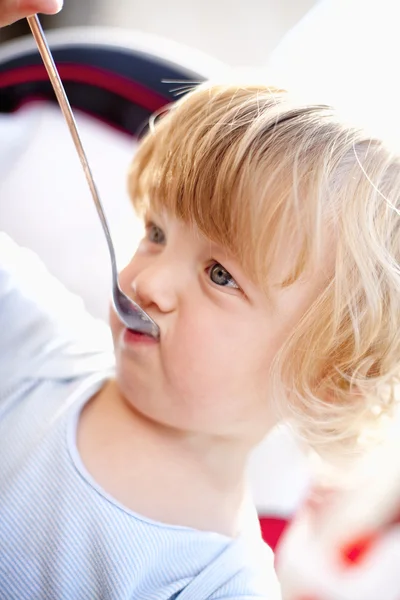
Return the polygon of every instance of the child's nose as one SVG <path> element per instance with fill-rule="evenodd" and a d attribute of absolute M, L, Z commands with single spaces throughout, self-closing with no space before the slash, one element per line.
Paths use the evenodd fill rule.
<path fill-rule="evenodd" d="M 174 311 L 177 305 L 178 291 L 175 279 L 169 269 L 161 266 L 157 267 L 154 266 L 146 268 L 137 274 L 131 282 L 131 287 L 134 293 L 134 298 L 144 310 L 152 306 L 161 312 L 166 313 Z"/>

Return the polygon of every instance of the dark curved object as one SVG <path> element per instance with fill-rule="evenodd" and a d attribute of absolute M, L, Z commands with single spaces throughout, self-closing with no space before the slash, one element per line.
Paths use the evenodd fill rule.
<path fill-rule="evenodd" d="M 59 43 L 54 47 L 49 43 L 57 66 L 72 107 L 85 112 L 132 136 L 139 135 L 151 115 L 176 99 L 174 89 L 182 85 L 203 81 L 205 77 L 200 74 L 166 61 L 159 55 L 109 44 L 88 43 L 82 42 Z M 12 113 L 28 102 L 40 100 L 56 102 L 55 96 L 37 50 L 32 48 L 7 59 L 0 60 L 0 113 Z M 177 84 L 167 82 L 179 80 Z"/>

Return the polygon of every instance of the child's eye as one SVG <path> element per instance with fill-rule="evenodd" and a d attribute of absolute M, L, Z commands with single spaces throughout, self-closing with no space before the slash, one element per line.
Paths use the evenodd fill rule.
<path fill-rule="evenodd" d="M 152 243 L 160 245 L 165 243 L 165 235 L 161 228 L 156 225 L 155 224 L 150 222 L 150 223 L 146 224 L 146 236 L 148 240 Z"/>
<path fill-rule="evenodd" d="M 234 279 L 230 274 L 222 265 L 218 263 L 214 263 L 208 270 L 208 274 L 210 278 L 216 285 L 228 287 L 237 289 L 241 289 L 239 286 Z"/>

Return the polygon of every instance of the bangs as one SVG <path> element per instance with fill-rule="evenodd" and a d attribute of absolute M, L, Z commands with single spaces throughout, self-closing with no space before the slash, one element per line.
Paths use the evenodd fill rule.
<path fill-rule="evenodd" d="M 142 217 L 149 209 L 156 212 L 165 211 L 189 224 L 195 224 L 207 238 L 226 249 L 241 265 L 248 277 L 264 288 L 272 284 L 289 285 L 303 273 L 310 261 L 320 255 L 321 228 L 321 213 L 317 195 L 312 200 L 310 190 L 321 189 L 321 182 L 316 183 L 309 165 L 313 140 L 300 130 L 302 112 L 289 106 L 284 93 L 273 92 L 266 88 L 214 88 L 197 90 L 172 107 L 167 113 L 161 116 L 142 142 L 132 164 L 129 179 L 129 190 L 135 208 Z M 308 202 L 301 202 L 306 193 Z"/>

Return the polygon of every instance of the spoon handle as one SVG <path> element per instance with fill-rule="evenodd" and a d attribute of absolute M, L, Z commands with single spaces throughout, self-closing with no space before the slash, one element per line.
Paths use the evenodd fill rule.
<path fill-rule="evenodd" d="M 108 224 L 99 195 L 78 131 L 74 116 L 63 85 L 39 20 L 38 15 L 34 15 L 27 18 L 32 34 L 35 40 L 62 112 L 66 121 L 72 137 L 82 165 L 103 229 L 105 234 L 109 250 L 111 260 L 113 280 L 117 281 L 117 267 L 114 247 L 112 241 Z"/>

